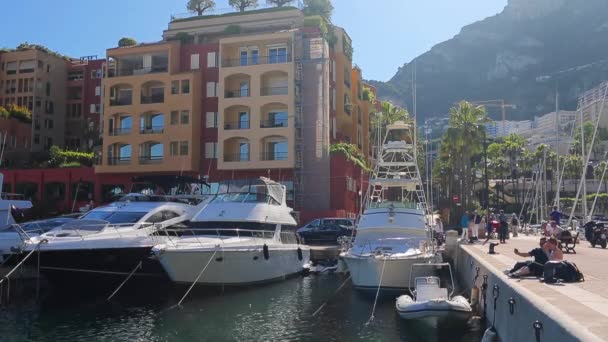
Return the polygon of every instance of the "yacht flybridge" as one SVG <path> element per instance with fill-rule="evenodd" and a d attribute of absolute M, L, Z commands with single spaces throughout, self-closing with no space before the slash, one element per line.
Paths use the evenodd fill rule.
<path fill-rule="evenodd" d="M 409 288 L 410 271 L 412 264 L 434 261 L 438 258 L 430 241 L 429 225 L 427 221 L 429 217 L 419 170 L 417 165 L 412 123 L 397 122 L 387 126 L 387 131 L 380 149 L 372 177 L 369 184 L 364 210 L 358 221 L 356 228 L 357 234 L 353 245 L 341 255 L 350 272 L 354 286 L 359 289 L 400 289 Z"/>
<path fill-rule="evenodd" d="M 278 280 L 302 271 L 309 260 L 310 249 L 306 246 L 299 245 L 295 232 L 296 222 L 291 214 L 292 210 L 286 204 L 286 187 L 265 177 L 249 182 L 228 182 L 220 184 L 219 194 L 190 221 L 188 230 L 180 237 L 154 247 L 153 252 L 157 257 L 171 280 L 177 283 L 213 285 L 243 285 Z"/>

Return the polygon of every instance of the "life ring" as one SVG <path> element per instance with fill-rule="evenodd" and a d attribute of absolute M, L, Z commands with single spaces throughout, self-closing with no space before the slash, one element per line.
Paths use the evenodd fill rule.
<path fill-rule="evenodd" d="M 267 245 L 265 243 L 263 246 L 263 252 L 264 258 L 265 260 L 269 260 L 269 250 Z"/>

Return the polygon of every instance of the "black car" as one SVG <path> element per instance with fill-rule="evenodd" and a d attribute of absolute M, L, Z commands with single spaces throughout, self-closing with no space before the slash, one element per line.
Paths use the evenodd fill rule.
<path fill-rule="evenodd" d="M 338 238 L 343 236 L 352 237 L 355 224 L 353 219 L 339 218 L 320 218 L 312 221 L 297 230 L 297 233 L 301 243 L 312 245 L 316 245 L 329 244 L 333 245 L 338 244 Z"/>

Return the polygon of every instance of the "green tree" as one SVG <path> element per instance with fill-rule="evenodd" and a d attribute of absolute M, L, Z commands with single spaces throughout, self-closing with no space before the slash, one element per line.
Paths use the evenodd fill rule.
<path fill-rule="evenodd" d="M 0 107 L 0 118 L 9 118 L 10 114 L 8 110 L 1 106 Z"/>
<path fill-rule="evenodd" d="M 202 16 L 204 12 L 215 7 L 215 5 L 216 5 L 214 0 L 189 0 L 186 7 L 188 11 L 196 13 L 198 16 Z"/>
<path fill-rule="evenodd" d="M 312 15 L 318 15 L 324 18 L 329 22 L 331 22 L 331 17 L 334 9 L 332 4 L 330 0 L 304 0 L 304 4 L 305 6 L 303 10 L 305 15 L 309 16 Z"/>
<path fill-rule="evenodd" d="M 236 9 L 237 9 L 241 12 L 245 12 L 247 8 L 254 8 L 258 6 L 258 0 L 229 0 L 229 5 Z"/>
<path fill-rule="evenodd" d="M 277 7 L 282 7 L 288 4 L 294 3 L 292 2 L 295 0 L 266 0 L 267 4 L 276 6 Z"/>
<path fill-rule="evenodd" d="M 118 42 L 118 46 L 120 47 L 124 47 L 137 45 L 137 41 L 135 39 L 128 37 L 122 37 Z"/>
<path fill-rule="evenodd" d="M 472 201 L 472 183 L 473 179 L 472 164 L 471 160 L 474 155 L 481 154 L 486 128 L 484 124 L 487 120 L 485 108 L 481 106 L 476 106 L 466 101 L 462 101 L 455 107 L 451 108 L 450 112 L 449 127 L 447 133 L 450 138 L 448 142 L 453 155 L 459 167 L 454 170 L 460 181 L 460 192 L 464 209 L 471 209 Z"/>
<path fill-rule="evenodd" d="M 605 161 L 603 161 L 599 163 L 599 164 L 594 170 L 594 176 L 596 180 L 601 181 L 602 179 L 602 175 L 604 174 L 604 170 L 608 167 L 608 163 Z M 604 185 L 604 192 L 608 194 L 608 180 L 606 179 L 606 175 L 604 175 L 603 183 Z M 601 186 L 601 185 L 602 184 L 598 185 Z"/>

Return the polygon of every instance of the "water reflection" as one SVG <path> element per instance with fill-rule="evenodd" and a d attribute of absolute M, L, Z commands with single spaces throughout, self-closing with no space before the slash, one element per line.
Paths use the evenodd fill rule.
<path fill-rule="evenodd" d="M 331 297 L 345 278 L 340 275 L 324 275 L 292 278 L 286 281 L 267 285 L 241 289 L 209 289 L 197 288 L 184 303 L 182 308 L 167 309 L 176 303 L 184 292 L 184 288 L 156 291 L 151 286 L 119 295 L 114 302 L 108 303 L 101 297 L 81 300 L 78 294 L 49 297 L 41 304 L 27 303 L 0 310 L 0 334 L 2 341 L 275 341 L 405 341 L 438 340 L 434 331 L 420 333 L 405 326 L 396 313 L 394 305 L 394 296 L 383 296 L 378 304 L 374 321 L 367 326 L 373 303 L 373 296 L 363 295 L 352 290 L 349 283 L 336 296 Z M 449 341 L 471 341 L 480 339 L 467 337 L 463 339 L 451 334 Z M 330 297 L 326 307 L 315 318 L 311 315 Z"/>

